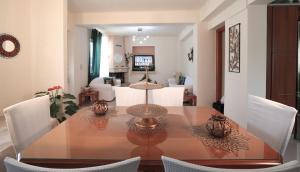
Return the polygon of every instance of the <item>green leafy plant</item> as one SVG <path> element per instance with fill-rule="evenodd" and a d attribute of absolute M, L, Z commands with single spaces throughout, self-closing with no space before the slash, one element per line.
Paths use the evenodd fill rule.
<path fill-rule="evenodd" d="M 73 101 L 77 98 L 73 95 L 68 93 L 64 93 L 61 86 L 54 86 L 45 91 L 43 91 L 35 93 L 35 97 L 41 97 L 39 96 L 49 95 L 50 101 L 50 114 L 52 118 L 55 118 L 60 122 L 64 121 L 66 119 L 65 114 L 67 114 L 71 116 L 75 113 L 76 113 L 79 108 L 77 104 Z M 61 112 L 61 110 L 64 106 L 64 112 Z"/>

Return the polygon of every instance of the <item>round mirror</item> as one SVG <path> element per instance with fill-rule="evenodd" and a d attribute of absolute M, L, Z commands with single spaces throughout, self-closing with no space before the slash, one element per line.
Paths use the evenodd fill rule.
<path fill-rule="evenodd" d="M 120 64 L 122 62 L 123 56 L 119 54 L 116 54 L 114 57 L 114 61 L 116 64 Z"/>
<path fill-rule="evenodd" d="M 15 56 L 19 53 L 20 49 L 20 44 L 18 40 L 14 37 L 11 35 L 6 34 L 2 34 L 1 36 L 0 34 L 0 56 L 7 57 L 13 57 Z"/>

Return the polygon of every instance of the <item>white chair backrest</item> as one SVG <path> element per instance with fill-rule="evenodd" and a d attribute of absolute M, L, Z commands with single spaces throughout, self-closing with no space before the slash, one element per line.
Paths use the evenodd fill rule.
<path fill-rule="evenodd" d="M 5 117 L 7 125 L 16 153 L 20 152 L 35 140 L 53 128 L 51 127 L 50 107 L 49 95 L 46 96 L 39 97 L 32 99 L 28 100 L 8 107 L 3 110 Z"/>
<path fill-rule="evenodd" d="M 294 126 L 295 118 L 297 111 L 295 108 L 284 105 L 283 104 L 252 95 L 248 95 L 248 115 L 247 130 L 251 132 L 258 137 L 262 139 L 267 143 L 274 149 L 278 151 L 282 156 L 285 151 L 287 146 Z"/>
<path fill-rule="evenodd" d="M 153 90 L 151 90 L 150 95 L 150 103 L 151 103 L 163 106 L 183 106 L 184 88 L 185 87 L 165 87 L 165 88 Z"/>
<path fill-rule="evenodd" d="M 130 106 L 138 104 L 144 104 L 145 102 L 145 90 L 134 89 L 127 87 L 115 87 L 116 102 L 116 106 Z"/>
<path fill-rule="evenodd" d="M 56 169 L 46 168 L 34 166 L 20 162 L 12 158 L 6 157 L 5 160 L 4 160 L 7 172 L 34 172 L 38 171 L 49 172 L 63 172 L 61 171 L 68 172 L 137 172 L 138 167 L 140 162 L 140 157 L 137 157 L 126 160 L 119 162 L 111 164 L 100 166 L 72 169 Z"/>
<path fill-rule="evenodd" d="M 164 165 L 165 172 L 299 172 L 300 170 L 300 163 L 297 161 L 293 161 L 277 166 L 268 168 L 256 169 L 226 169 L 216 168 L 198 165 L 193 164 L 182 161 L 167 157 L 162 156 L 163 165 Z"/>

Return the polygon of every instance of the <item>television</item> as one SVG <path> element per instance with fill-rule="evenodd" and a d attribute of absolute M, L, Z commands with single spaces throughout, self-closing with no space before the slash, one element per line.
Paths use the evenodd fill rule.
<path fill-rule="evenodd" d="M 145 67 L 147 66 L 149 67 L 149 71 L 155 71 L 155 60 L 153 55 L 134 55 L 132 59 L 133 59 L 132 66 L 132 71 L 145 71 Z"/>

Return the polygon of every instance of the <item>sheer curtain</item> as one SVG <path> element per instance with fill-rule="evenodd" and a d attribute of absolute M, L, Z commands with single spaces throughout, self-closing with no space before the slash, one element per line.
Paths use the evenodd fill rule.
<path fill-rule="evenodd" d="M 101 53 L 100 72 L 100 77 L 108 77 L 109 75 L 109 51 L 110 49 L 109 44 L 109 40 L 107 35 L 105 34 L 102 35 Z"/>

